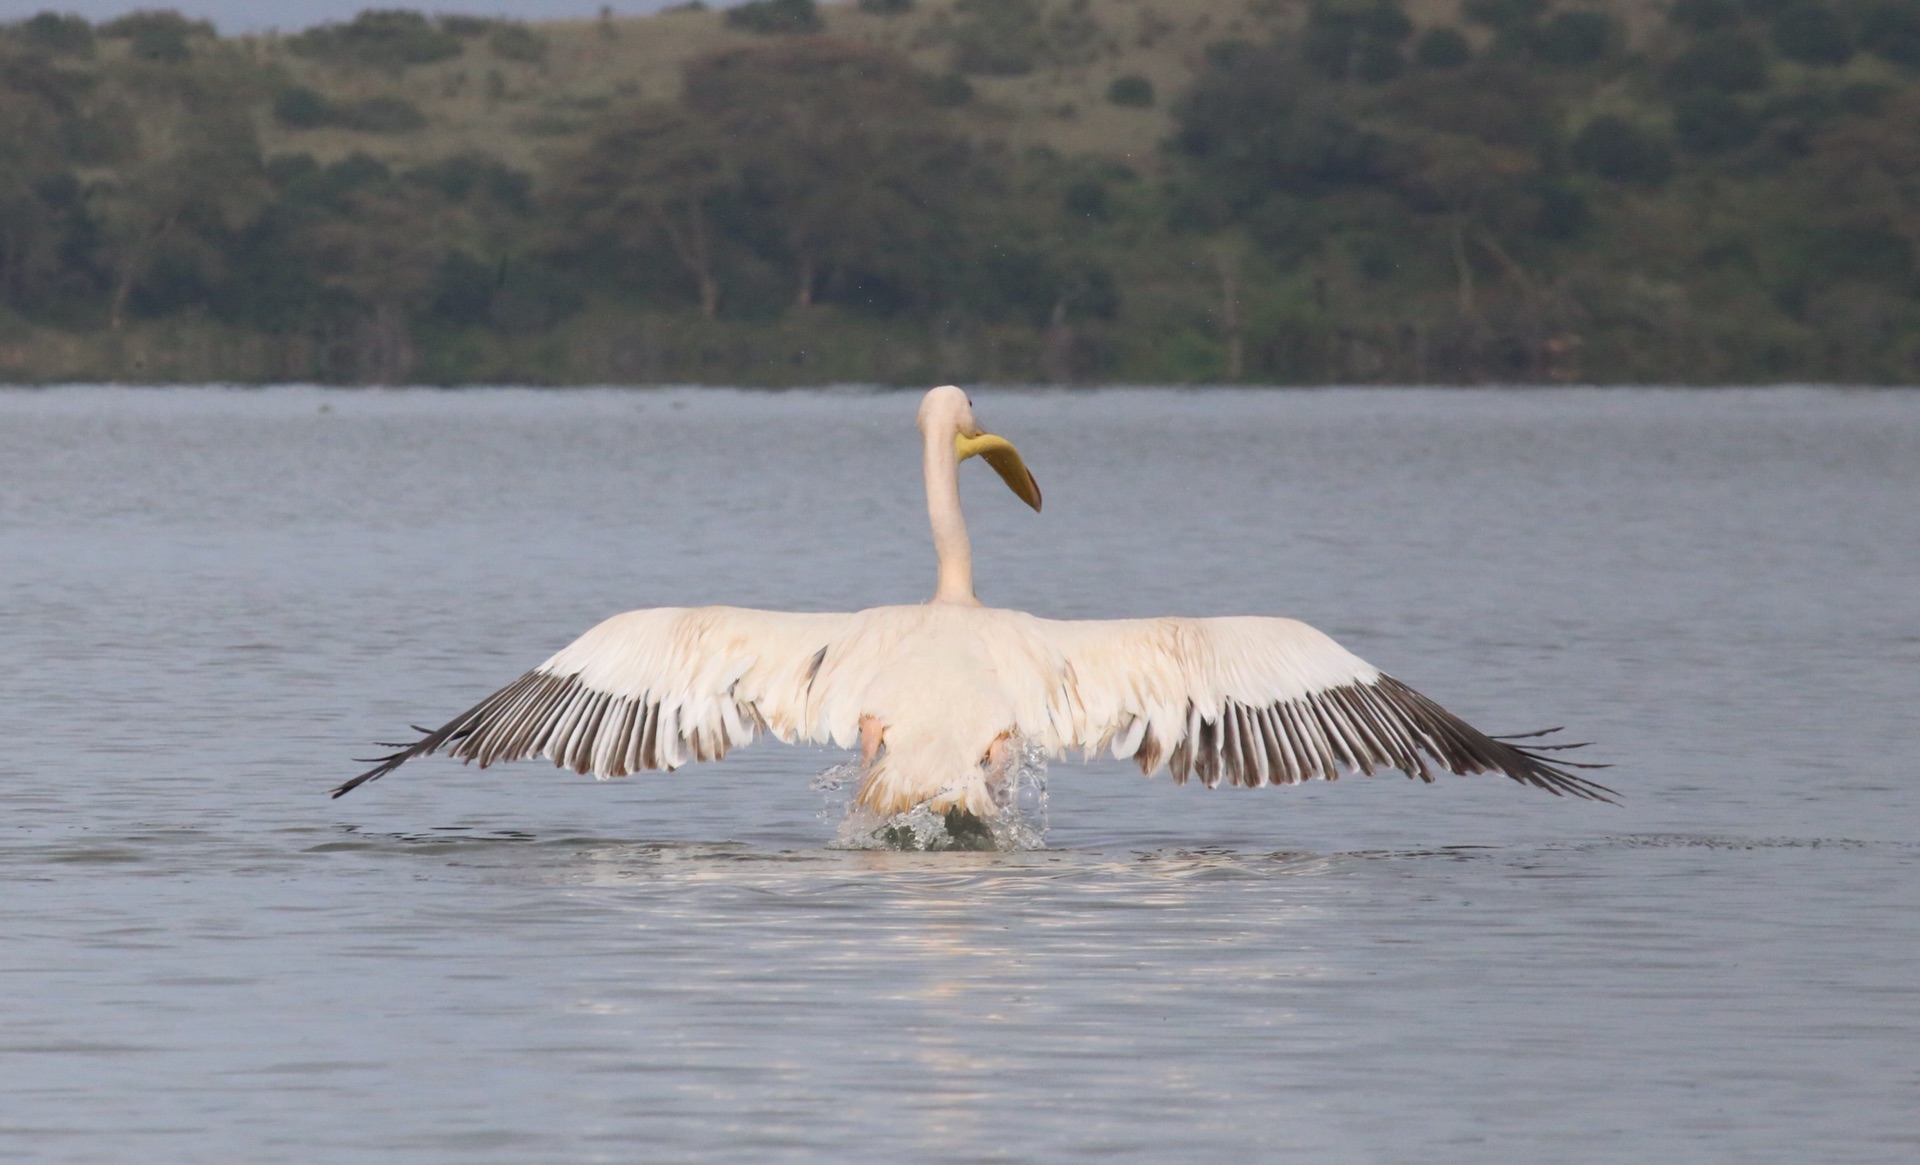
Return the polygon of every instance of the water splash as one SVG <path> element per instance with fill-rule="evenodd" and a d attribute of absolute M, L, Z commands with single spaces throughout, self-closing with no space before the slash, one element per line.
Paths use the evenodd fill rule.
<path fill-rule="evenodd" d="M 1006 773 L 990 785 L 997 813 L 988 819 L 958 810 L 940 814 L 925 802 L 886 818 L 852 803 L 852 794 L 867 771 L 855 761 L 828 768 L 811 782 L 811 788 L 826 795 L 820 817 L 836 827 L 833 848 L 914 851 L 1014 851 L 1043 849 L 1048 822 L 1047 754 L 1037 743 L 1015 737 Z"/>

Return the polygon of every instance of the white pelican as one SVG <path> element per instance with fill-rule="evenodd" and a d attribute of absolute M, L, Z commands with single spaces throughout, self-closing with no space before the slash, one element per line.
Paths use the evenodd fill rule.
<path fill-rule="evenodd" d="M 536 756 L 602 779 L 718 758 L 759 736 L 860 748 L 863 765 L 855 803 L 884 818 L 920 805 L 992 818 L 1001 807 L 1015 739 L 1037 743 L 1050 756 L 1107 750 L 1151 776 L 1165 764 L 1176 783 L 1279 785 L 1391 767 L 1431 782 L 1429 759 L 1456 773 L 1496 772 L 1557 794 L 1607 801 L 1612 790 L 1575 775 L 1541 754 L 1560 745 L 1525 747 L 1482 733 L 1300 621 L 1265 617 L 1058 621 L 982 606 L 974 595 L 970 545 L 959 502 L 958 464 L 979 455 L 1037 512 L 1040 489 L 1012 443 L 979 429 L 967 394 L 946 385 L 927 392 L 919 410 L 926 495 L 939 566 L 931 602 L 846 613 L 790 613 L 723 607 L 642 609 L 607 619 L 515 681 L 333 791 L 337 797 L 417 757 L 440 752 L 481 765 Z"/>

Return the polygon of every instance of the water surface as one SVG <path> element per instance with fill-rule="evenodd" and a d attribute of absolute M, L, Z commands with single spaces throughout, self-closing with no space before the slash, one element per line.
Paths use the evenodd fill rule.
<path fill-rule="evenodd" d="M 1295 1153 L 1335 1161 L 1910 1161 L 1920 1149 L 1920 828 L 1909 754 L 1920 730 L 1920 394 L 1810 391 L 1439 391 L 974 393 L 981 421 L 1018 442 L 1047 493 L 1037 517 L 971 464 L 964 485 L 983 599 L 1056 617 L 1270 612 L 1301 617 L 1488 730 L 1567 726 L 1598 744 L 1623 807 L 1569 802 L 1487 776 L 1422 785 L 1394 776 L 1267 790 L 1175 788 L 1116 763 L 1053 766 L 1047 850 L 994 855 L 837 852 L 810 779 L 841 756 L 762 744 L 717 764 L 602 784 L 530 763 L 483 771 L 423 761 L 336 803 L 324 797 L 374 741 L 454 713 L 615 610 L 711 602 L 828 610 L 921 599 L 932 586 L 911 394 L 52 390 L 0 394 L 0 1105 L 0 1158 L 50 1161 L 1231 1160 Z"/>

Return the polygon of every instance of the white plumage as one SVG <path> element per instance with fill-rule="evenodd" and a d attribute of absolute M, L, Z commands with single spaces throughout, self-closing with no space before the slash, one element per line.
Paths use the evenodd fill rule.
<path fill-rule="evenodd" d="M 1037 511 L 1040 492 L 1012 444 L 979 430 L 964 392 L 949 386 L 929 391 L 920 409 L 928 503 L 939 565 L 936 596 L 926 605 L 885 607 L 848 614 L 787 613 L 722 607 L 641 609 L 607 619 L 512 684 L 333 791 L 338 796 L 416 757 L 442 751 L 480 764 L 542 756 L 561 766 L 605 778 L 717 758 L 760 735 L 861 749 L 866 772 L 856 799 L 883 816 L 924 804 L 991 817 L 998 808 L 1015 738 L 1036 743 L 1049 754 L 1133 758 L 1148 776 L 1166 766 L 1175 780 L 1259 786 L 1395 768 L 1431 781 L 1429 759 L 1456 773 L 1496 772 L 1558 794 L 1605 800 L 1609 791 L 1541 755 L 1559 746 L 1525 746 L 1486 736 L 1300 621 L 1262 617 L 1058 621 L 981 606 L 973 595 L 970 550 L 958 499 L 958 463 L 979 454 Z"/>

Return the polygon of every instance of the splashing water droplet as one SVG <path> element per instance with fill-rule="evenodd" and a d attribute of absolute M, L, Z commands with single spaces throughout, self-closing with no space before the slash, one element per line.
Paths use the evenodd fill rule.
<path fill-rule="evenodd" d="M 926 802 L 885 818 L 852 803 L 852 791 L 866 772 L 856 761 L 826 769 L 809 783 L 811 788 L 826 795 L 820 817 L 836 827 L 832 848 L 916 851 L 1017 851 L 1043 849 L 1048 822 L 1047 755 L 1038 744 L 1015 737 L 1005 774 L 991 785 L 996 812 L 988 818 L 961 811 L 938 814 Z"/>
<path fill-rule="evenodd" d="M 858 762 L 848 762 L 826 769 L 810 781 L 810 788 L 815 791 L 830 794 L 835 794 L 848 784 L 856 781 L 865 773 L 863 768 Z"/>

